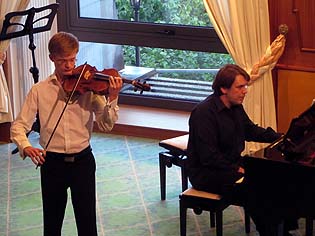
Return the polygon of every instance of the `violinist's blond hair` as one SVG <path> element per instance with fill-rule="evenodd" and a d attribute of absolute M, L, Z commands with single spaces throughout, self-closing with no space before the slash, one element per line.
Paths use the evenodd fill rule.
<path fill-rule="evenodd" d="M 48 46 L 49 53 L 52 55 L 58 55 L 62 56 L 69 55 L 73 53 L 77 53 L 79 50 L 79 42 L 77 38 L 77 37 L 70 33 L 64 32 L 57 32 L 50 40 Z"/>

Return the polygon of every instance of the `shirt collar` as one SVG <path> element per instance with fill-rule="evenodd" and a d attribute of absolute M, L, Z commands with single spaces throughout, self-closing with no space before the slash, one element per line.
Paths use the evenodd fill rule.
<path fill-rule="evenodd" d="M 220 112 L 225 109 L 227 109 L 227 108 L 222 101 L 219 96 L 213 96 L 214 102 L 218 110 L 218 112 Z"/>
<path fill-rule="evenodd" d="M 54 83 L 52 84 L 56 84 L 59 85 L 57 84 L 61 85 L 60 84 L 55 73 L 53 75 L 52 73 L 49 77 L 49 82 Z"/>

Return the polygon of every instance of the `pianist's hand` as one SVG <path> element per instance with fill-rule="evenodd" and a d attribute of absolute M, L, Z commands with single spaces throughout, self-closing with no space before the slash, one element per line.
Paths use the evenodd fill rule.
<path fill-rule="evenodd" d="M 239 166 L 238 172 L 244 174 L 245 173 L 244 168 L 240 167 Z"/>

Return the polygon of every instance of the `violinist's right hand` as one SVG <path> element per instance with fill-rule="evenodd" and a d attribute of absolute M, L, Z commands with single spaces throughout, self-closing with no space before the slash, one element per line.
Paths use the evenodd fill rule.
<path fill-rule="evenodd" d="M 24 151 L 24 155 L 29 157 L 36 166 L 41 165 L 45 162 L 46 152 L 45 150 L 37 148 L 31 147 L 33 146 L 29 146 L 25 148 L 24 147 L 23 153 Z"/>

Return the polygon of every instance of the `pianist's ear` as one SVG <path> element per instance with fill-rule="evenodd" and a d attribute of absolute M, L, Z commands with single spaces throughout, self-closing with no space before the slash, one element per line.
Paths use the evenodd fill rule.
<path fill-rule="evenodd" d="M 222 94 L 225 95 L 227 94 L 227 90 L 229 90 L 227 88 L 223 88 L 221 87 L 220 89 Z"/>

